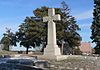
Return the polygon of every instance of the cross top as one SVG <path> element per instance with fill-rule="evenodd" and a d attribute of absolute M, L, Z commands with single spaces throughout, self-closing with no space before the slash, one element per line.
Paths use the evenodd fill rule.
<path fill-rule="evenodd" d="M 48 20 L 48 22 L 52 21 L 53 23 L 53 20 L 61 20 L 60 15 L 59 14 L 55 15 L 55 9 L 53 8 L 49 9 L 48 10 L 48 16 L 44 17 L 43 18 L 43 22 L 47 22 Z"/>
<path fill-rule="evenodd" d="M 55 14 L 55 10 L 53 9 L 48 9 L 48 16 L 54 16 Z"/>

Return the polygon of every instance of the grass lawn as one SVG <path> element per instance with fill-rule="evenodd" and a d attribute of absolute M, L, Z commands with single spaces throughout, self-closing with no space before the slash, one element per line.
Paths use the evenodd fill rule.
<path fill-rule="evenodd" d="M 2 50 L 1 52 L 0 50 L 0 55 L 10 55 L 17 54 L 17 52 L 14 52 Z"/>

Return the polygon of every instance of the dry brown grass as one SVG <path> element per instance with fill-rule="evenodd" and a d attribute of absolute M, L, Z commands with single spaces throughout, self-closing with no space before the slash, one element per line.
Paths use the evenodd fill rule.
<path fill-rule="evenodd" d="M 18 53 L 16 52 L 14 52 L 2 50 L 1 52 L 0 50 L 0 55 L 13 55 Z"/>

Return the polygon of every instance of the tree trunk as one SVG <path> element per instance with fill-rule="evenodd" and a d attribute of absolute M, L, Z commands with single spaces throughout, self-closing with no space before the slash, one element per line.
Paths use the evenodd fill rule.
<path fill-rule="evenodd" d="M 29 47 L 27 47 L 26 50 L 26 54 L 28 54 L 28 51 Z"/>
<path fill-rule="evenodd" d="M 61 50 L 63 56 L 63 47 L 64 45 L 62 41 Z"/>

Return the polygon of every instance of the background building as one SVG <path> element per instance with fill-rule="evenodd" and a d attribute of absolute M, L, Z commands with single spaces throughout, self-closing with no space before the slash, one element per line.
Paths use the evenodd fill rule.
<path fill-rule="evenodd" d="M 92 49 L 94 48 L 91 47 L 91 43 L 89 42 L 82 42 L 80 47 L 79 45 L 80 52 L 81 50 L 82 52 L 82 54 L 86 54 L 87 55 L 92 54 Z"/>

